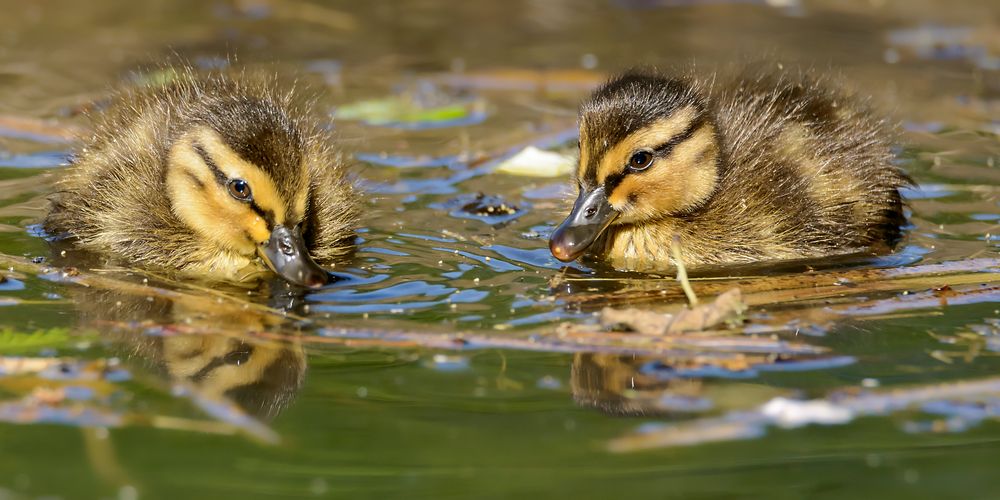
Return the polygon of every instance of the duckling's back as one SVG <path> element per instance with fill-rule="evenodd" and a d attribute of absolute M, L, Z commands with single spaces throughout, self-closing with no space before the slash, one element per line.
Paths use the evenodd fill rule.
<path fill-rule="evenodd" d="M 708 91 L 722 153 L 720 176 L 716 194 L 698 214 L 691 214 L 688 241 L 708 251 L 701 263 L 811 257 L 873 249 L 891 249 L 900 239 L 904 217 L 899 189 L 911 181 L 892 161 L 892 127 L 869 108 L 865 101 L 804 73 L 792 74 L 754 69 L 743 72 L 729 82 Z M 728 242 L 712 255 L 708 250 L 712 240 Z"/>
<path fill-rule="evenodd" d="M 46 232 L 57 238 L 73 238 L 81 247 L 94 251 L 109 251 L 140 261 L 160 259 L 159 264 L 178 267 L 190 264 L 192 259 L 177 249 L 194 247 L 196 243 L 193 233 L 179 223 L 173 215 L 161 182 L 163 171 L 162 167 L 171 113 L 177 106 L 175 92 L 164 89 L 127 90 L 112 100 L 110 107 L 93 117 L 93 132 L 74 155 L 71 166 L 64 174 L 51 198 L 52 206 L 43 223 Z M 158 249 L 167 244 L 171 245 L 172 260 Z"/>

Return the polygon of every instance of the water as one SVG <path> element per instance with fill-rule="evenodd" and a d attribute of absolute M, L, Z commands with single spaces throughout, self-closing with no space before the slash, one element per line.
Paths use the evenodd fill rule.
<path fill-rule="evenodd" d="M 0 253 L 88 269 L 79 255 L 53 253 L 34 227 L 72 143 L 66 133 L 87 124 L 78 113 L 117 83 L 156 81 L 161 62 L 180 56 L 204 68 L 229 64 L 298 78 L 317 95 L 320 114 L 390 97 L 437 107 L 439 114 L 374 124 L 339 119 L 333 129 L 368 197 L 356 259 L 336 270 L 337 282 L 305 297 L 290 296 L 279 285 L 206 291 L 203 284 L 167 282 L 154 275 L 112 269 L 95 275 L 116 285 L 81 287 L 61 273 L 14 272 L 0 287 L 0 355 L 29 357 L 38 367 L 0 363 L 0 498 L 387 497 L 778 497 L 782 498 L 986 496 L 998 486 L 992 470 L 1000 424 L 949 402 L 858 416 L 835 425 L 734 427 L 730 434 L 680 447 L 651 446 L 653 436 L 672 425 L 711 426 L 713 417 L 737 419 L 779 398 L 835 399 L 839 389 L 887 390 L 994 376 L 997 294 L 970 281 L 920 282 L 912 290 L 868 291 L 815 302 L 756 305 L 748 330 L 784 325 L 778 339 L 827 351 L 807 356 L 712 354 L 695 362 L 690 351 L 626 354 L 545 343 L 561 321 L 589 322 L 602 303 L 576 299 L 630 287 L 642 276 L 574 263 L 565 276 L 608 278 L 551 286 L 563 267 L 547 253 L 546 240 L 565 204 L 563 178 L 531 178 L 495 173 L 496 163 L 529 145 L 572 153 L 575 104 L 605 72 L 636 64 L 711 66 L 763 53 L 840 73 L 845 81 L 868 92 L 904 126 L 899 160 L 922 186 L 909 193 L 912 228 L 901 252 L 881 259 L 836 264 L 842 269 L 888 269 L 945 263 L 987 262 L 998 257 L 998 75 L 997 8 L 980 2 L 806 2 L 542 1 L 463 3 L 162 2 L 8 3 L 0 30 Z M 469 205 L 484 201 L 512 208 L 498 215 L 470 215 Z M 220 366 L 209 379 L 198 379 L 199 363 L 216 357 Z M 151 284 L 184 297 L 136 291 Z M 774 274 L 776 268 L 757 269 L 743 275 Z"/>

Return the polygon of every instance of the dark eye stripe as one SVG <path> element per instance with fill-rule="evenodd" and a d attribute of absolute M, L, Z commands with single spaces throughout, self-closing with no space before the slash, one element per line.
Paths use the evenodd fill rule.
<path fill-rule="evenodd" d="M 250 203 L 251 209 L 266 222 L 268 228 L 273 228 L 275 224 L 275 218 L 273 210 L 266 210 L 261 207 L 254 201 Z"/>
<path fill-rule="evenodd" d="M 669 156 L 675 147 L 691 138 L 704 124 L 705 120 L 703 116 L 697 116 L 688 126 L 684 131 L 672 137 L 666 142 L 654 148 L 655 156 L 661 158 Z M 627 168 L 622 171 L 611 174 L 604 180 L 605 191 L 610 194 L 624 179 L 628 174 L 637 175 L 641 175 L 649 170 L 648 168 L 640 170 L 632 170 Z"/>
<path fill-rule="evenodd" d="M 688 126 L 685 130 L 671 138 L 666 142 L 654 148 L 657 157 L 665 157 L 670 155 L 675 147 L 691 138 L 695 132 L 701 128 L 705 121 L 704 117 L 698 115 Z"/>
<path fill-rule="evenodd" d="M 706 118 L 703 114 L 699 114 L 693 119 L 683 131 L 672 137 L 667 141 L 653 148 L 654 155 L 658 158 L 663 158 L 669 156 L 675 147 L 688 140 L 705 124 Z M 611 193 L 613 189 L 619 185 L 628 173 L 639 175 L 649 170 L 649 168 L 630 172 L 626 167 L 625 171 L 610 174 L 604 181 L 606 192 Z M 597 162 L 592 160 L 584 174 L 584 181 L 588 178 L 596 180 L 596 166 Z"/>
<path fill-rule="evenodd" d="M 209 376 L 211 372 L 222 366 L 225 364 L 223 358 L 219 357 L 214 357 L 198 371 L 187 378 L 193 382 L 197 383 L 201 382 Z"/>
<path fill-rule="evenodd" d="M 227 365 L 238 364 L 232 362 L 235 356 L 242 355 L 241 358 L 247 358 L 253 354 L 253 348 L 241 344 L 239 347 L 247 348 L 243 351 L 235 350 L 230 351 L 226 355 L 214 357 L 200 369 L 189 377 L 192 382 L 199 383 L 203 381 L 214 371 L 219 368 Z"/>
<path fill-rule="evenodd" d="M 193 174 L 189 172 L 185 172 L 190 181 L 199 189 L 204 189 L 205 187 L 204 183 Z"/>
<path fill-rule="evenodd" d="M 203 145 L 195 141 L 192 146 L 194 150 L 214 175 L 218 183 L 223 187 L 228 182 L 228 178 L 221 170 L 205 149 Z"/>
<path fill-rule="evenodd" d="M 623 181 L 626 176 L 627 170 L 619 172 L 617 172 L 609 175 L 605 180 L 604 185 L 605 189 L 605 193 L 612 193 L 617 186 Z"/>

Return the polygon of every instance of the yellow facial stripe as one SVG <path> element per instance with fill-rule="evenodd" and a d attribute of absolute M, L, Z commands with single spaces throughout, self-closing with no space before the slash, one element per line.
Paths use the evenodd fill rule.
<path fill-rule="evenodd" d="M 642 175 L 629 175 L 624 177 L 621 182 L 608 197 L 610 204 L 616 209 L 625 212 L 620 222 L 628 222 L 666 215 L 692 209 L 705 202 L 714 190 L 718 179 L 716 163 L 718 150 L 712 125 L 706 124 L 696 130 L 689 139 L 677 145 L 668 157 L 656 160 Z"/>
<path fill-rule="evenodd" d="M 667 117 L 657 121 L 631 134 L 607 151 L 600 161 L 596 178 L 599 184 L 603 184 L 608 176 L 622 172 L 625 167 L 630 156 L 636 151 L 642 149 L 652 149 L 667 142 L 672 138 L 684 132 L 697 115 L 697 111 L 692 107 L 682 109 Z"/>
<path fill-rule="evenodd" d="M 216 166 L 230 179 L 244 179 L 250 186 L 255 204 L 263 210 L 273 212 L 275 224 L 284 224 L 286 220 L 286 206 L 275 185 L 271 178 L 257 166 L 244 160 L 223 143 L 216 132 L 203 128 L 195 131 L 193 137 L 206 151 L 215 162 Z"/>

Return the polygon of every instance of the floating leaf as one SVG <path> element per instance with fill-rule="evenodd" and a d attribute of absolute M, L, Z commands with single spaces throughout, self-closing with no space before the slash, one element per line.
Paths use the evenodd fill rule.
<path fill-rule="evenodd" d="M 739 288 L 734 288 L 720 295 L 711 304 L 702 304 L 682 310 L 675 314 L 666 314 L 632 308 L 623 310 L 604 308 L 601 312 L 601 323 L 606 329 L 624 327 L 632 331 L 648 335 L 662 335 L 705 330 L 720 325 L 737 321 L 746 309 Z"/>
<path fill-rule="evenodd" d="M 66 328 L 55 328 L 47 330 L 37 330 L 33 332 L 20 332 L 7 328 L 0 330 L 0 353 L 9 354 L 20 353 L 30 350 L 37 350 L 41 348 L 55 348 L 66 344 L 73 339 Z M 9 360 L 9 358 L 0 358 L 0 373 L 5 373 L 7 368 L 3 363 Z"/>
<path fill-rule="evenodd" d="M 476 99 L 456 99 L 441 95 L 432 88 L 428 89 L 421 87 L 417 91 L 384 98 L 360 101 L 337 108 L 334 112 L 334 117 L 338 119 L 360 121 L 368 125 L 386 127 L 410 129 L 425 129 L 477 124 L 483 121 L 487 116 L 484 102 Z"/>

